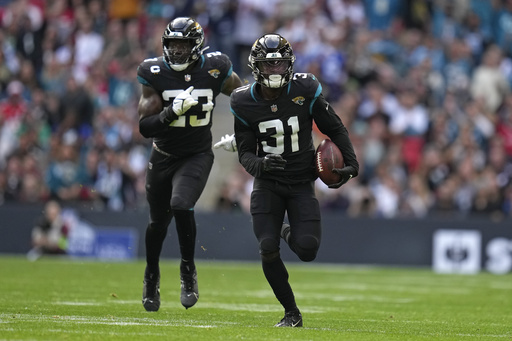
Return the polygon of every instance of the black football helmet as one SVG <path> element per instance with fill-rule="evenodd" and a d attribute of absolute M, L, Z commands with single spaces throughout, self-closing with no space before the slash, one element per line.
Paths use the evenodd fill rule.
<path fill-rule="evenodd" d="M 266 34 L 256 40 L 252 47 L 249 57 L 249 66 L 252 70 L 252 74 L 257 83 L 270 88 L 279 88 L 284 86 L 290 82 L 293 72 L 293 66 L 295 59 L 291 45 L 285 38 L 278 34 Z"/>
<path fill-rule="evenodd" d="M 183 71 L 191 64 L 199 59 L 205 49 L 203 48 L 204 44 L 204 31 L 199 23 L 194 19 L 186 17 L 179 17 L 172 20 L 167 26 L 161 38 L 163 49 L 164 60 L 176 71 Z"/>

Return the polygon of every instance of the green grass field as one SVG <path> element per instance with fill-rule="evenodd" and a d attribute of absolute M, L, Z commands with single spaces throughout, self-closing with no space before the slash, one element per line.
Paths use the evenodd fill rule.
<path fill-rule="evenodd" d="M 187 310 L 180 305 L 178 261 L 168 260 L 161 263 L 161 287 L 162 305 L 159 312 L 151 313 L 145 311 L 141 303 L 142 281 L 144 263 L 140 261 L 112 263 L 78 260 L 43 258 L 36 262 L 28 262 L 25 258 L 2 256 L 0 260 L 0 340 L 288 340 L 512 340 L 512 275 L 498 276 L 485 273 L 473 276 L 433 274 L 429 269 L 362 267 L 308 263 L 287 264 L 291 283 L 304 318 L 304 328 L 276 328 L 272 326 L 283 317 L 283 311 L 264 278 L 259 263 L 215 262 L 203 261 L 197 262 L 200 298 L 196 306 Z"/>

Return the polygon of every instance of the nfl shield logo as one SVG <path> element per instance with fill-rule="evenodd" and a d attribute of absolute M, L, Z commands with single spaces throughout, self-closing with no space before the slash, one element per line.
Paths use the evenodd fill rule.
<path fill-rule="evenodd" d="M 184 77 L 186 82 L 189 82 L 191 79 L 191 75 L 190 74 L 186 74 Z"/>
<path fill-rule="evenodd" d="M 273 112 L 277 112 L 278 108 L 277 109 L 277 105 L 273 104 L 271 107 L 271 111 Z"/>

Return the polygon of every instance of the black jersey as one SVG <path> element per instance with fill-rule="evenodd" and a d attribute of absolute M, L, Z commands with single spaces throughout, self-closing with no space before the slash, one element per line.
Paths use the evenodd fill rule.
<path fill-rule="evenodd" d="M 270 179 L 290 184 L 315 180 L 316 176 L 314 162 L 315 149 L 312 137 L 313 119 L 320 130 L 329 137 L 341 150 L 345 160 L 345 164 L 359 168 L 356 159 L 347 131 L 338 115 L 332 109 L 322 94 L 322 89 L 321 85 L 314 75 L 307 73 L 296 73 L 278 98 L 274 100 L 266 100 L 261 97 L 256 90 L 257 82 L 234 90 L 231 96 L 231 110 L 235 117 L 235 132 L 240 162 L 249 173 L 256 177 Z M 261 158 L 268 154 L 280 154 L 287 162 L 284 170 L 270 173 L 263 172 Z"/>
<path fill-rule="evenodd" d="M 190 86 L 194 86 L 191 96 L 200 103 L 191 108 L 177 119 L 171 123 L 166 131 L 156 135 L 153 139 L 159 148 L 173 155 L 183 156 L 207 151 L 211 149 L 212 141 L 211 127 L 212 123 L 212 113 L 218 96 L 226 80 L 232 73 L 232 64 L 228 56 L 219 52 L 205 53 L 192 69 L 180 72 L 174 70 L 164 61 L 162 57 L 147 59 L 140 64 L 137 70 L 137 79 L 141 84 L 151 87 L 162 96 L 164 107 L 171 105 L 175 97 Z"/>

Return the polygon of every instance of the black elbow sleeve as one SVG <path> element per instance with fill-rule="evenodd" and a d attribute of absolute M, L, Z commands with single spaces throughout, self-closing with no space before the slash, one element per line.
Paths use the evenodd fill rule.
<path fill-rule="evenodd" d="M 148 116 L 144 117 L 139 120 L 139 131 L 143 137 L 148 138 L 153 137 L 157 134 L 167 129 L 167 126 L 160 121 L 159 115 Z"/>

